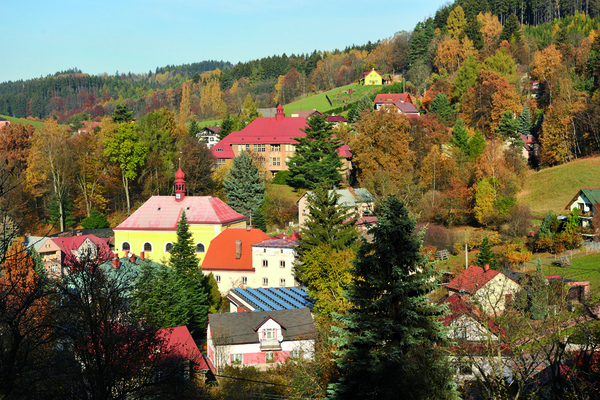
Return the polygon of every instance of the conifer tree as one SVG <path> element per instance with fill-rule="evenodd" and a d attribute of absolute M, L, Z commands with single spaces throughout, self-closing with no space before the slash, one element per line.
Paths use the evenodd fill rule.
<path fill-rule="evenodd" d="M 546 284 L 546 280 L 543 274 L 540 259 L 538 258 L 536 269 L 536 272 L 532 275 L 531 282 L 531 303 L 530 314 L 532 319 L 537 320 L 544 319 L 548 314 L 548 288 Z"/>
<path fill-rule="evenodd" d="M 192 120 L 189 125 L 188 130 L 189 137 L 190 136 L 196 138 L 197 136 L 200 132 L 200 128 L 197 121 L 196 120 Z"/>
<path fill-rule="evenodd" d="M 531 130 L 531 114 L 527 106 L 527 104 L 524 104 L 522 112 L 520 116 L 519 115 L 518 124 L 518 129 L 517 127 L 518 132 L 524 135 L 529 135 Z"/>
<path fill-rule="evenodd" d="M 85 218 L 81 223 L 82 227 L 86 229 L 98 229 L 109 228 L 110 224 L 105 216 L 98 211 L 98 210 L 94 208 L 90 211 L 90 216 Z"/>
<path fill-rule="evenodd" d="M 256 211 L 253 216 L 253 224 L 256 228 L 261 230 L 264 232 L 268 231 L 267 230 L 267 226 L 266 221 L 263 210 L 259 207 Z"/>
<path fill-rule="evenodd" d="M 469 143 L 469 156 L 472 161 L 474 161 L 482 154 L 485 149 L 486 145 L 486 141 L 480 130 L 476 130 L 472 137 L 470 138 Z"/>
<path fill-rule="evenodd" d="M 219 140 L 222 140 L 234 130 L 234 121 L 232 117 L 228 114 L 227 114 L 224 119 L 223 119 L 221 124 L 221 128 L 218 135 Z"/>
<path fill-rule="evenodd" d="M 509 17 L 507 18 L 499 38 L 500 43 L 505 40 L 510 41 L 514 39 L 517 43 L 522 43 L 522 38 L 521 29 L 517 15 L 511 13 Z"/>
<path fill-rule="evenodd" d="M 341 173 L 343 165 L 342 159 L 336 150 L 342 145 L 341 141 L 333 136 L 333 125 L 326 120 L 325 117 L 318 116 L 314 116 L 308 119 L 308 127 L 301 130 L 306 133 L 306 137 L 295 137 L 294 139 L 298 142 L 295 153 L 288 162 L 288 166 L 291 176 L 288 181 L 290 185 L 296 188 L 302 188 L 312 190 L 322 184 L 326 184 L 330 186 L 335 186 L 341 181 L 342 177 Z"/>
<path fill-rule="evenodd" d="M 224 182 L 223 182 L 227 199 L 227 204 L 236 211 L 246 216 L 251 217 L 263 203 L 265 195 L 265 185 L 261 178 L 258 167 L 252 157 L 247 152 L 243 152 L 233 159 L 233 164 L 228 172 Z"/>
<path fill-rule="evenodd" d="M 475 263 L 475 265 L 483 268 L 485 265 L 489 265 L 490 269 L 498 270 L 498 264 L 497 260 L 496 255 L 491 248 L 491 245 L 487 236 L 482 240 L 482 241 L 479 247 L 480 252 L 477 256 Z"/>
<path fill-rule="evenodd" d="M 357 244 L 357 240 L 359 235 L 355 225 L 357 219 L 357 215 L 350 215 L 347 210 L 337 204 L 339 196 L 334 190 L 329 191 L 325 185 L 321 185 L 315 191 L 306 193 L 308 210 L 309 215 L 303 227 L 300 231 L 301 239 L 296 249 L 298 255 L 301 259 L 304 254 L 321 245 L 329 245 L 334 250 L 344 250 Z M 301 275 L 301 266 L 298 267 Z"/>
<path fill-rule="evenodd" d="M 407 397 L 413 399 L 445 399 L 454 397 L 451 368 L 443 352 L 447 338 L 440 319 L 444 312 L 441 307 L 430 302 L 427 295 L 435 288 L 437 281 L 434 266 L 422 252 L 422 239 L 414 232 L 415 224 L 403 202 L 394 197 L 389 197 L 381 205 L 378 222 L 368 232 L 373 235 L 373 242 L 362 242 L 352 269 L 352 282 L 346 290 L 346 296 L 350 303 L 348 313 L 337 317 L 344 327 L 335 329 L 340 335 L 335 339 L 339 349 L 337 363 L 341 373 L 340 379 L 329 387 L 331 399 L 391 399 Z"/>
<path fill-rule="evenodd" d="M 457 147 L 463 154 L 468 155 L 469 153 L 469 136 L 468 131 L 462 119 L 459 117 L 453 128 L 451 141 L 453 145 Z"/>
<path fill-rule="evenodd" d="M 133 110 L 126 104 L 118 104 L 112 116 L 114 122 L 119 123 L 128 123 L 134 120 L 133 114 Z"/>
<path fill-rule="evenodd" d="M 449 123 L 452 118 L 454 112 L 451 106 L 445 93 L 439 93 L 433 100 L 430 108 L 430 112 L 437 114 L 439 119 L 445 124 Z"/>

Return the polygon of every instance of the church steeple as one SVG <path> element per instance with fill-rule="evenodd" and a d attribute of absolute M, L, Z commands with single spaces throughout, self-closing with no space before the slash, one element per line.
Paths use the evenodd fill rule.
<path fill-rule="evenodd" d="M 179 159 L 179 168 L 177 172 L 175 173 L 175 177 L 176 179 L 174 184 L 175 186 L 175 195 L 176 201 L 182 201 L 185 197 L 185 181 L 184 179 L 185 175 L 183 171 L 181 169 L 181 163 Z"/>

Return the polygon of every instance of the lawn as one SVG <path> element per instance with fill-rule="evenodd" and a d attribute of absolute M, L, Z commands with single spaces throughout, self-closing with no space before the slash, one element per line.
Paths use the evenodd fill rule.
<path fill-rule="evenodd" d="M 40 129 L 44 126 L 43 122 L 34 121 L 30 121 L 25 119 L 10 117 L 11 116 L 0 115 L 0 117 L 1 117 L 9 121 L 14 124 L 20 124 L 25 125 L 28 123 L 32 124 L 36 129 Z"/>
<path fill-rule="evenodd" d="M 573 256 L 572 266 L 564 268 L 552 265 L 546 266 L 542 269 L 545 275 L 559 275 L 567 279 L 590 281 L 592 292 L 597 292 L 600 287 L 600 253 L 592 254 L 586 256 L 584 251 Z"/>
<path fill-rule="evenodd" d="M 361 98 L 363 94 L 378 91 L 383 87 L 379 86 L 363 86 L 356 83 L 319 93 L 293 102 L 284 106 L 284 111 L 287 116 L 299 110 L 311 110 L 316 109 L 321 112 L 324 112 L 331 109 L 343 106 L 357 101 Z M 326 98 L 326 94 L 332 102 L 331 106 Z M 353 93 L 349 95 L 349 89 L 353 88 Z"/>
<path fill-rule="evenodd" d="M 600 187 L 600 157 L 592 157 L 574 161 L 566 164 L 542 170 L 531 174 L 527 179 L 519 198 L 529 204 L 533 213 L 540 215 L 546 214 L 551 210 L 557 213 L 562 213 L 569 202 L 577 193 L 582 188 L 596 188 Z"/>

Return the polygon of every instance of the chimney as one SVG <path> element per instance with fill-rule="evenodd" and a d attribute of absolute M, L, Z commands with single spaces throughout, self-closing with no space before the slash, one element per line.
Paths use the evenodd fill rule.
<path fill-rule="evenodd" d="M 249 224 L 246 228 L 247 231 L 250 232 L 252 228 L 251 224 L 250 226 Z"/>
<path fill-rule="evenodd" d="M 236 240 L 236 259 L 240 259 L 241 258 L 242 248 L 242 241 L 240 240 Z"/>
<path fill-rule="evenodd" d="M 238 306 L 237 308 L 237 312 L 240 313 L 246 312 L 246 310 L 247 310 L 245 306 Z"/>
<path fill-rule="evenodd" d="M 484 267 L 484 272 L 487 272 L 489 269 L 489 264 L 485 264 Z"/>
<path fill-rule="evenodd" d="M 140 258 L 141 260 L 145 260 L 145 253 L 146 252 L 142 251 L 140 253 Z"/>
<path fill-rule="evenodd" d="M 129 259 L 131 263 L 135 263 L 136 260 L 135 255 L 130 253 L 131 254 L 130 259 Z"/>
<path fill-rule="evenodd" d="M 120 265 L 120 261 L 117 253 L 114 253 L 113 260 L 112 259 L 112 264 L 113 268 L 118 269 L 119 269 Z"/>

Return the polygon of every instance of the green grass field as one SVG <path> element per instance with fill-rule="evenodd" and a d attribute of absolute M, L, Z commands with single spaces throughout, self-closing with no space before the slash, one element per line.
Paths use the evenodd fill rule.
<path fill-rule="evenodd" d="M 529 204 L 533 213 L 538 214 L 545 214 L 551 210 L 557 213 L 563 212 L 568 203 L 577 193 L 580 188 L 596 188 L 600 187 L 600 157 L 593 157 L 570 162 L 570 163 L 546 169 L 531 174 L 527 179 L 519 198 Z"/>
<path fill-rule="evenodd" d="M 1 117 L 9 121 L 14 124 L 20 124 L 25 125 L 28 123 L 32 124 L 36 129 L 39 129 L 44 126 L 44 122 L 30 121 L 25 119 L 10 117 L 11 116 L 0 115 L 0 117 Z"/>
<path fill-rule="evenodd" d="M 559 275 L 567 279 L 580 280 L 589 280 L 592 286 L 590 291 L 597 292 L 600 288 L 600 253 L 593 254 L 585 256 L 585 252 L 581 256 L 572 258 L 572 265 L 569 267 L 559 267 L 551 265 L 543 268 L 544 274 L 547 275 Z"/>
<path fill-rule="evenodd" d="M 337 88 L 329 91 L 323 92 L 300 99 L 284 106 L 284 113 L 289 116 L 296 111 L 301 110 L 311 110 L 316 109 L 321 112 L 324 112 L 334 108 L 340 107 L 357 101 L 366 93 L 370 93 L 381 90 L 381 86 L 363 86 L 356 83 Z M 331 106 L 326 98 L 326 94 L 332 102 Z M 351 87 L 354 93 L 350 94 L 348 92 Z"/>

